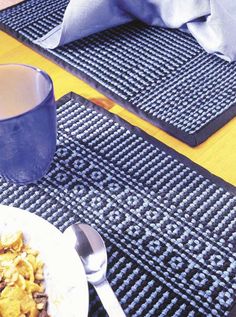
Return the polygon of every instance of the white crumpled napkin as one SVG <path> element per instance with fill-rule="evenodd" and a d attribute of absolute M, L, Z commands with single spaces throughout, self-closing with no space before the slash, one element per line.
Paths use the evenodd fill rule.
<path fill-rule="evenodd" d="M 206 51 L 210 53 L 214 53 L 230 62 L 236 60 L 236 0 L 95 0 L 71 0 L 67 7 L 64 15 L 63 22 L 44 36 L 36 41 L 36 43 L 46 48 L 52 49 L 56 47 L 87 36 L 94 33 L 119 25 L 126 23 L 135 19 L 139 19 L 148 24 L 172 28 L 179 28 L 185 31 L 189 31 Z"/>

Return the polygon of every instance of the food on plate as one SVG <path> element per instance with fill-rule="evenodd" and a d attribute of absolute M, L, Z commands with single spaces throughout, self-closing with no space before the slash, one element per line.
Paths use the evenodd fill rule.
<path fill-rule="evenodd" d="M 48 300 L 44 289 L 43 280 L 44 282 L 43 268 L 44 264 L 39 258 L 38 252 L 34 250 L 24 243 L 23 233 L 19 231 L 12 234 L 3 234 L 0 238 L 0 317 L 50 317 L 47 313 L 47 304 Z"/>

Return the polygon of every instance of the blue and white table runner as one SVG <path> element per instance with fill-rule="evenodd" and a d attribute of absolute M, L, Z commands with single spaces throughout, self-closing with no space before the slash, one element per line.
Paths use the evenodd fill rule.
<path fill-rule="evenodd" d="M 139 22 L 134 22 L 90 36 L 53 50 L 47 50 L 35 44 L 35 41 L 62 22 L 64 12 L 68 4 L 67 0 L 28 0 L 23 3 L 4 11 L 0 12 L 0 27 L 53 60 L 66 69 L 72 72 L 121 105 L 188 144 L 192 146 L 196 146 L 205 140 L 236 115 L 236 64 L 227 62 L 215 56 L 206 53 L 191 35 L 177 30 L 171 30 L 154 26 L 148 26 Z"/>
<path fill-rule="evenodd" d="M 135 317 L 161 317 L 196 316 L 219 317 L 228 316 L 235 303 L 236 285 L 236 189 L 148 135 L 88 101 L 74 94 L 69 94 L 58 101 L 58 143 L 54 161 L 48 174 L 38 183 L 26 186 L 12 185 L 0 179 L 0 203 L 15 206 L 35 213 L 43 217 L 62 230 L 74 222 L 79 221 L 93 225 L 103 236 L 108 248 L 109 263 L 108 278 L 128 316 Z M 91 309 L 90 316 L 106 316 L 94 292 L 91 289 Z"/>

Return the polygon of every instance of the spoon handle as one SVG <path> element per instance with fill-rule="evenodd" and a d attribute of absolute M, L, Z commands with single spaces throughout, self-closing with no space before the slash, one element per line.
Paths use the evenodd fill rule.
<path fill-rule="evenodd" d="M 94 286 L 99 297 L 104 307 L 107 312 L 109 317 L 126 317 L 126 316 L 120 304 L 117 299 L 117 298 L 108 281 L 105 279 L 103 282 L 98 285 Z"/>

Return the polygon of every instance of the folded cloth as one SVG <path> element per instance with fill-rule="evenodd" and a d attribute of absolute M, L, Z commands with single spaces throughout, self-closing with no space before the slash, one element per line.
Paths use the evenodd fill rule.
<path fill-rule="evenodd" d="M 94 33 L 125 23 L 137 18 L 148 24 L 172 28 L 179 28 L 184 31 L 190 32 L 207 52 L 214 53 L 230 62 L 236 60 L 236 35 L 234 31 L 236 28 L 236 0 L 140 0 L 75 0 L 71 0 L 67 7 L 64 15 L 63 22 L 41 38 L 36 40 L 36 43 L 46 48 L 53 48 L 87 36 Z"/>
<path fill-rule="evenodd" d="M 127 13 L 118 5 L 117 0 L 112 1 L 110 0 L 71 0 L 66 9 L 62 24 L 57 26 L 44 36 L 36 41 L 36 43 L 46 48 L 50 48 L 51 49 L 82 38 L 94 33 L 129 22 L 133 19 L 131 15 Z"/>

